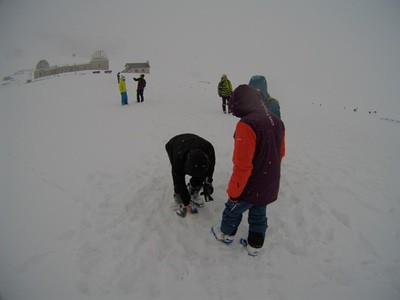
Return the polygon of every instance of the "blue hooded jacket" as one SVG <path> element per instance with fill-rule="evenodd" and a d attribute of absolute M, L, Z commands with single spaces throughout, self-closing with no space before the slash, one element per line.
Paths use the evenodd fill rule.
<path fill-rule="evenodd" d="M 274 98 L 271 97 L 268 92 L 267 82 L 265 77 L 261 75 L 253 75 L 249 81 L 249 85 L 255 88 L 260 91 L 263 96 L 263 99 L 270 111 L 280 118 L 281 118 L 280 107 L 279 101 Z"/>

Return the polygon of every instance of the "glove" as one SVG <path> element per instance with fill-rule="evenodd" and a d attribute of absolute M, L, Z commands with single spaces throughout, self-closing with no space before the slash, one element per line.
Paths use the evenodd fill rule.
<path fill-rule="evenodd" d="M 213 194 L 214 189 L 212 183 L 208 182 L 204 182 L 203 187 L 203 192 L 205 195 L 209 195 Z"/>
<path fill-rule="evenodd" d="M 207 182 L 207 180 L 203 185 L 203 193 L 202 191 L 201 195 L 204 195 L 205 201 L 205 202 L 209 202 L 214 200 L 211 196 L 212 192 L 213 194 L 214 189 L 211 182 Z"/>

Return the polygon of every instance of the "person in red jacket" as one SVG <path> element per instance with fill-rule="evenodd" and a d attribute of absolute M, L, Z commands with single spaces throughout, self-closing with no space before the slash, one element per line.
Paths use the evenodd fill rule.
<path fill-rule="evenodd" d="M 212 232 L 216 239 L 227 244 L 231 243 L 241 222 L 244 211 L 248 211 L 249 230 L 247 239 L 242 239 L 241 243 L 246 247 L 248 254 L 254 256 L 258 255 L 264 243 L 267 226 L 266 207 L 277 199 L 279 189 L 281 170 L 281 161 L 285 154 L 285 129 L 284 124 L 275 114 L 271 113 L 262 100 L 262 95 L 258 90 L 248 85 L 241 85 L 234 90 L 230 100 L 232 114 L 241 118 L 236 127 L 234 137 L 233 170 L 227 189 L 229 199 L 225 205 L 220 226 L 212 226 Z"/>

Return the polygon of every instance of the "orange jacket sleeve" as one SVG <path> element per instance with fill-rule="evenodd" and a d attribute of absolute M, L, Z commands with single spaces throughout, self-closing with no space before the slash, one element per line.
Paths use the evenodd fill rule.
<path fill-rule="evenodd" d="M 285 130 L 283 136 L 283 137 L 280 149 L 280 156 L 281 160 L 282 160 L 286 153 L 285 144 Z"/>
<path fill-rule="evenodd" d="M 247 124 L 243 122 L 239 121 L 236 127 L 235 133 L 235 137 L 233 157 L 233 170 L 228 186 L 227 192 L 229 197 L 234 200 L 240 196 L 244 189 L 251 174 L 253 167 L 252 161 L 254 156 L 256 144 L 256 135 L 251 127 Z"/>

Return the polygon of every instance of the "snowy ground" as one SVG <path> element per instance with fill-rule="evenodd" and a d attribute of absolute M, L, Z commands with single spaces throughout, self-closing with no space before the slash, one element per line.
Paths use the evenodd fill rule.
<path fill-rule="evenodd" d="M 320 105 L 307 99 L 281 99 L 283 119 L 287 128 L 287 155 L 282 163 L 283 174 L 279 200 L 268 207 L 269 227 L 264 251 L 259 258 L 250 258 L 237 242 L 230 246 L 218 243 L 210 233 L 210 227 L 219 222 L 226 198 L 226 188 L 232 166 L 233 130 L 238 118 L 222 114 L 219 99 L 215 94 L 215 86 L 188 74 L 181 83 L 168 71 L 159 70 L 147 76 L 148 84 L 144 103 L 134 103 L 135 82 L 127 75 L 129 106 L 120 107 L 115 74 L 64 75 L 21 85 L 10 85 L 0 88 L 0 295 L 1 299 L 311 299 L 400 299 L 400 187 L 398 183 L 400 168 L 398 153 L 400 146 L 400 125 L 385 121 L 365 111 L 354 112 L 334 105 Z M 209 140 L 215 146 L 217 158 L 215 177 L 215 201 L 207 204 L 199 213 L 182 219 L 170 210 L 173 189 L 169 163 L 163 146 L 171 137 L 182 132 L 193 132 Z M 245 217 L 238 234 L 245 237 L 247 228 Z"/>
<path fill-rule="evenodd" d="M 101 299 L 179 299 L 276 300 L 325 299 L 398 300 L 400 296 L 400 158 L 400 124 L 380 119 L 400 120 L 400 63 L 399 4 L 395 1 L 358 0 L 319 1 L 275 0 L 164 1 L 98 0 L 0 0 L 0 219 L 0 300 Z M 219 244 L 210 233 L 210 227 L 219 223 L 226 198 L 226 188 L 232 169 L 233 132 L 238 118 L 222 114 L 216 87 L 221 73 L 227 73 L 234 86 L 248 82 L 252 74 L 266 75 L 271 94 L 279 99 L 286 130 L 287 154 L 283 162 L 279 200 L 268 207 L 269 225 L 265 248 L 260 257 L 252 258 L 236 243 L 230 246 Z M 185 132 L 197 133 L 214 144 L 217 156 L 214 202 L 207 204 L 198 214 L 182 219 L 170 210 L 172 191 L 170 168 L 164 145 L 172 136 Z M 68 74 L 24 84 L 39 60 L 46 59 L 51 66 L 87 62 L 95 50 L 104 50 L 110 60 L 111 74 Z M 127 75 L 129 106 L 121 107 L 115 74 L 129 62 L 147 61 L 151 66 L 144 104 L 134 102 L 135 82 Z M 248 229 L 245 217 L 238 235 L 245 236 Z M 15 80 L 3 81 L 9 75 Z"/>

